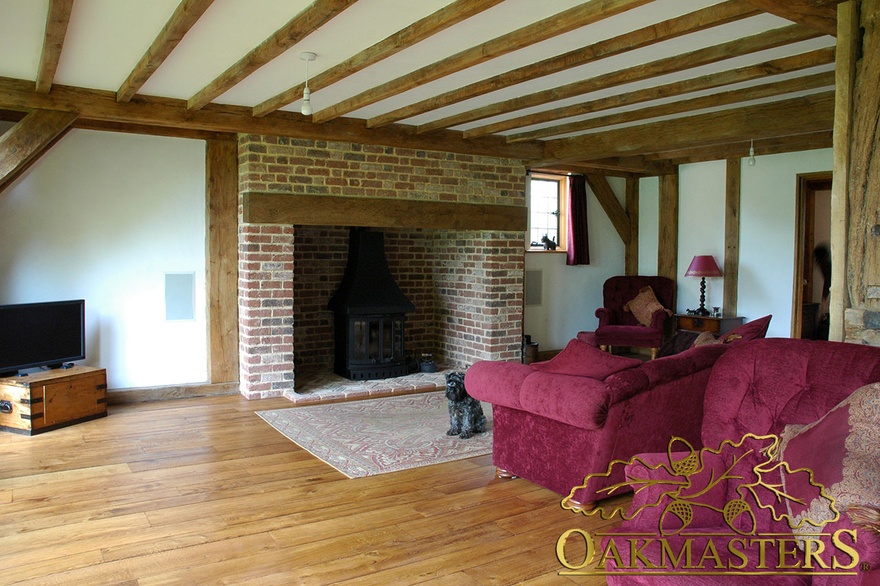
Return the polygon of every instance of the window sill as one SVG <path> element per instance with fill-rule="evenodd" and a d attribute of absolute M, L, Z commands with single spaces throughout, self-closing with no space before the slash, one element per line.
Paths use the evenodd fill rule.
<path fill-rule="evenodd" d="M 533 248 L 529 249 L 525 249 L 526 254 L 527 253 L 552 254 L 561 253 L 559 254 L 564 254 L 567 252 L 566 250 L 557 248 L 556 250 L 548 250 Z"/>

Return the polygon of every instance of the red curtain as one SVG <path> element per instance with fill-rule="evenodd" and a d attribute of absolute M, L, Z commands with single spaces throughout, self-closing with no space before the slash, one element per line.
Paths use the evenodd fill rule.
<path fill-rule="evenodd" d="M 580 175 L 574 175 L 570 177 L 568 225 L 567 265 L 590 265 L 588 237 L 587 199 L 585 176 Z"/>

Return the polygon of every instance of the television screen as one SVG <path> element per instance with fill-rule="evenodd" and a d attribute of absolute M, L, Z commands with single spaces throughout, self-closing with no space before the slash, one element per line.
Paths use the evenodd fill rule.
<path fill-rule="evenodd" d="M 14 373 L 23 369 L 43 366 L 58 367 L 68 361 L 85 359 L 85 300 L 71 300 L 54 302 L 8 305 L 0 306 L 0 373 Z"/>

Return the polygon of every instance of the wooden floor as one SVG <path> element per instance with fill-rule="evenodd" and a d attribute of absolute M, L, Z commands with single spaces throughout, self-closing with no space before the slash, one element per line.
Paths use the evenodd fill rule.
<path fill-rule="evenodd" d="M 561 510 L 559 496 L 524 480 L 495 480 L 490 455 L 352 481 L 289 441 L 256 416 L 253 411 L 291 406 L 285 399 L 250 401 L 236 395 L 112 406 L 109 417 L 31 437 L 0 432 L 0 584 L 132 584 L 446 584 L 603 584 L 604 578 L 569 578 L 558 574 L 563 568 L 555 557 L 555 541 L 566 529 L 608 527 L 608 523 Z"/>

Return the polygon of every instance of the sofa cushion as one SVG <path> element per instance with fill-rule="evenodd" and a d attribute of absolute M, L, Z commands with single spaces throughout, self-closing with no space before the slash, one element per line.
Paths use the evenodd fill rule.
<path fill-rule="evenodd" d="M 764 338 L 768 329 L 772 315 L 768 315 L 761 318 L 756 319 L 746 323 L 718 337 L 723 343 L 732 344 L 740 343 L 759 338 Z"/>
<path fill-rule="evenodd" d="M 530 366 L 535 370 L 548 373 L 587 377 L 600 380 L 604 379 L 614 373 L 642 365 L 641 360 L 612 355 L 576 338 L 569 341 L 566 348 L 549 361 L 532 363 Z"/>
<path fill-rule="evenodd" d="M 653 315 L 656 311 L 665 309 L 657 299 L 651 286 L 644 286 L 636 296 L 624 305 L 623 309 L 632 313 L 641 325 L 648 326 L 652 325 Z"/>
<path fill-rule="evenodd" d="M 833 497 L 838 511 L 845 514 L 852 505 L 876 505 L 880 500 L 880 383 L 872 383 L 858 389 L 816 422 L 806 425 L 786 425 L 783 433 L 779 457 L 788 463 L 790 470 L 805 468 L 812 471 L 814 481 L 824 485 L 829 496 Z M 788 499 L 787 506 L 795 525 L 805 518 L 817 521 L 830 521 L 831 517 L 826 500 L 818 496 L 809 502 L 801 504 Z M 815 494 L 805 474 L 786 475 L 785 492 L 794 496 Z"/>

